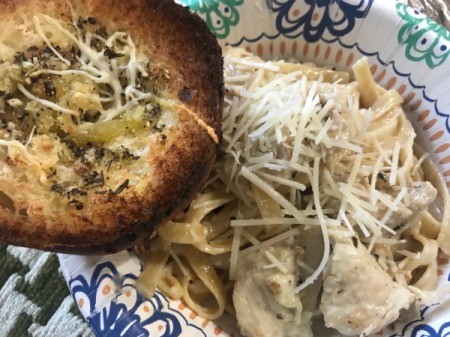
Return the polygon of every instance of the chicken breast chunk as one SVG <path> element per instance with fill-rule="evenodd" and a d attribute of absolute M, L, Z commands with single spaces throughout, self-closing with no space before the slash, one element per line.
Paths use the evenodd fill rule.
<path fill-rule="evenodd" d="M 237 269 L 235 286 L 233 294 L 233 300 L 236 311 L 236 315 L 241 332 L 244 336 L 253 337 L 312 337 L 311 322 L 312 312 L 318 305 L 317 300 L 320 289 L 320 281 L 307 288 L 307 292 L 295 293 L 294 289 L 305 276 L 306 271 L 299 268 L 298 261 L 305 259 L 305 246 L 297 236 L 282 243 L 240 258 Z M 266 254 L 271 254 L 282 266 L 275 267 Z M 317 261 L 307 261 L 314 265 Z M 312 244 L 315 240 L 310 240 Z"/>
<path fill-rule="evenodd" d="M 398 318 L 400 310 L 407 309 L 414 300 L 414 296 L 407 288 L 392 280 L 390 276 L 380 267 L 364 246 L 359 242 L 356 248 L 352 243 L 345 240 L 336 240 L 330 260 L 324 274 L 323 290 L 320 307 L 323 314 L 326 326 L 336 329 L 343 334 L 365 336 L 378 331 Z"/>

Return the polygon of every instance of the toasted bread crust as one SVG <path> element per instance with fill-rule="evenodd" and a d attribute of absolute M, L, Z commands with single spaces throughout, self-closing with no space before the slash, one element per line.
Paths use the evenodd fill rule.
<path fill-rule="evenodd" d="M 111 253 L 128 248 L 155 232 L 158 227 L 188 205 L 209 175 L 216 155 L 216 145 L 210 135 L 192 118 L 184 115 L 179 124 L 167 133 L 167 140 L 151 143 L 152 153 L 146 160 L 152 169 L 152 176 L 142 176 L 149 181 L 144 195 L 130 189 L 120 195 L 89 195 L 84 209 L 62 212 L 55 209 L 55 217 L 49 220 L 42 211 L 43 200 L 30 203 L 27 216 L 22 219 L 11 216 L 11 212 L 4 207 L 0 209 L 0 241 L 11 244 L 61 252 L 82 254 Z M 188 102 L 179 101 L 215 130 L 216 135 L 221 136 L 222 84 L 223 80 L 221 51 L 215 39 L 201 19 L 169 0 L 106 0 L 82 0 L 70 2 L 79 16 L 94 17 L 111 31 L 126 31 L 132 36 L 138 48 L 160 68 L 171 70 L 165 95 L 176 100 L 179 92 L 185 88 L 196 90 L 195 96 Z M 14 15 L 18 12 L 37 11 L 38 8 L 48 15 L 69 19 L 68 6 L 57 1 L 4 1 L 0 2 L 0 18 Z"/>

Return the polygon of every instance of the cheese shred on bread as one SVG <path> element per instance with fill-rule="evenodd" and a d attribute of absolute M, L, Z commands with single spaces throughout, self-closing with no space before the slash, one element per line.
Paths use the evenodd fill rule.
<path fill-rule="evenodd" d="M 140 239 L 154 233 L 155 229 L 189 204 L 209 174 L 215 159 L 217 144 L 221 137 L 222 79 L 221 49 L 204 23 L 185 8 L 166 0 L 78 0 L 64 1 L 0 0 L 0 242 L 62 252 L 89 253 L 114 252 L 131 246 Z"/>

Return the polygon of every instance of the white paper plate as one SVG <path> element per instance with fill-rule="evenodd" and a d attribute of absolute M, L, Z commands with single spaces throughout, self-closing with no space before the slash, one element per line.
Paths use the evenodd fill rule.
<path fill-rule="evenodd" d="M 235 0 L 178 0 L 203 17 L 222 45 L 243 46 L 265 58 L 293 58 L 344 69 L 363 56 L 368 57 L 375 79 L 384 87 L 397 89 L 404 98 L 408 116 L 415 128 L 421 144 L 429 153 L 445 176 L 447 186 L 450 186 L 450 58 L 450 32 L 414 10 L 394 1 L 378 0 L 256 0 L 251 1 Z M 169 300 L 159 292 L 150 299 L 143 298 L 135 289 L 134 284 L 141 270 L 140 261 L 128 251 L 113 255 L 99 257 L 59 256 L 62 268 L 71 292 L 81 311 L 97 335 L 103 337 L 130 336 L 181 336 L 185 337 L 229 335 L 218 326 L 198 316 L 179 302 Z M 396 323 L 383 330 L 378 336 L 422 336 L 437 337 L 450 336 L 450 301 L 436 305 L 416 309 L 406 314 Z M 446 258 L 440 258 L 438 272 L 441 276 L 441 284 L 450 283 L 450 267 Z"/>

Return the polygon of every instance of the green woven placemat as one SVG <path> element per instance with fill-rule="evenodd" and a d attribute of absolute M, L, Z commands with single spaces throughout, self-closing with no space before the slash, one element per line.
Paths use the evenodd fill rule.
<path fill-rule="evenodd" d="M 59 269 L 59 263 L 56 254 L 17 247 L 0 245 L 0 337 L 94 337 L 93 333 L 84 320 L 69 293 L 67 286 Z"/>

